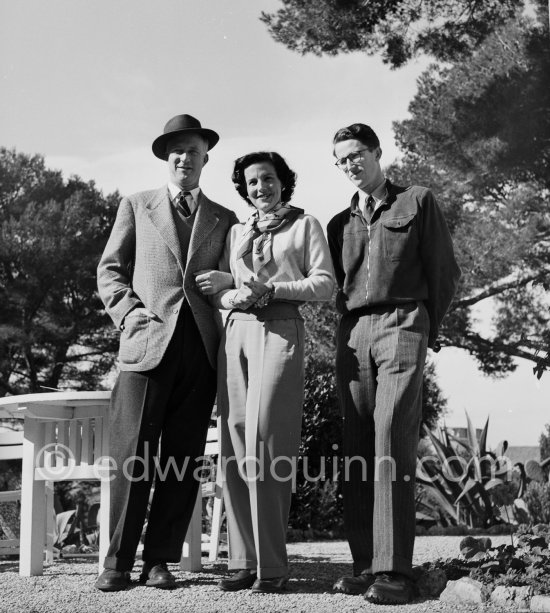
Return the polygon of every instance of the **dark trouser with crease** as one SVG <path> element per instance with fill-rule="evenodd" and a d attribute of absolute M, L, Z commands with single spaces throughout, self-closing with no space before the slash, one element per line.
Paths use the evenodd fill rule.
<path fill-rule="evenodd" d="M 344 453 L 344 523 L 353 559 L 354 573 L 394 571 L 411 576 L 415 529 L 415 506 L 414 491 L 416 458 L 421 418 L 421 393 L 429 327 L 429 316 L 423 303 L 412 302 L 407 304 L 373 307 L 359 314 L 344 315 L 338 328 L 336 369 L 338 393 L 344 419 L 343 449 Z"/>
<path fill-rule="evenodd" d="M 194 470 L 202 463 L 195 461 L 203 454 L 206 436 L 216 391 L 216 374 L 210 365 L 198 330 L 189 308 L 184 307 L 166 353 L 157 367 L 145 372 L 121 372 L 112 393 L 110 441 L 111 455 L 118 469 L 111 471 L 111 476 L 110 545 L 104 564 L 105 568 L 127 571 L 132 569 L 145 518 L 153 477 L 156 473 L 155 484 L 146 531 L 142 559 L 149 562 L 176 562 L 180 559 L 183 542 L 192 515 L 199 484 Z M 152 460 L 158 449 L 159 436 L 161 439 L 161 451 L 159 461 Z M 128 459 L 134 456 L 140 459 L 130 463 Z"/>

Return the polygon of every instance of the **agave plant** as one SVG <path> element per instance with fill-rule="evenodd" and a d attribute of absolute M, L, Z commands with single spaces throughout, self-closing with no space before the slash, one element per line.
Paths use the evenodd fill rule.
<path fill-rule="evenodd" d="M 424 430 L 432 444 L 435 456 L 418 457 L 416 476 L 418 481 L 438 504 L 450 524 L 466 523 L 472 527 L 487 527 L 500 521 L 500 511 L 492 499 L 491 490 L 498 486 L 513 482 L 513 468 L 504 454 L 507 448 L 506 440 L 500 444 L 496 452 L 488 450 L 486 444 L 489 420 L 488 418 L 478 440 L 470 419 L 466 412 L 467 426 L 467 440 L 462 440 L 453 435 L 446 426 L 440 428 L 438 434 Z M 517 494 L 524 486 L 523 479 L 520 475 Z"/>

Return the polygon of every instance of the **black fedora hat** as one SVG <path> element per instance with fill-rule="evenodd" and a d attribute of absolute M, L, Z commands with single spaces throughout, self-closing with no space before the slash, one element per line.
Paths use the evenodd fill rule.
<path fill-rule="evenodd" d="M 208 141 L 208 150 L 215 146 L 219 139 L 219 135 L 212 130 L 203 128 L 198 120 L 190 115 L 186 114 L 182 114 L 171 118 L 165 125 L 163 134 L 154 140 L 152 147 L 154 155 L 160 159 L 167 160 L 166 146 L 169 140 L 178 134 L 195 133 L 202 135 Z"/>

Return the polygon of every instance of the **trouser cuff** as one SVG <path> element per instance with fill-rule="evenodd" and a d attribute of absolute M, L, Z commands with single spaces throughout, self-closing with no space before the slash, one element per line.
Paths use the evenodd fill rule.
<path fill-rule="evenodd" d="M 121 571 L 125 572 L 132 570 L 134 563 L 134 559 L 128 559 L 113 557 L 106 557 L 104 561 L 104 568 L 107 569 Z"/>
<path fill-rule="evenodd" d="M 358 576 L 363 573 L 367 573 L 372 574 L 373 572 L 372 565 L 372 561 L 359 561 L 353 563 L 353 572 L 354 576 Z"/>
<path fill-rule="evenodd" d="M 374 558 L 372 566 L 374 573 L 391 572 L 399 573 L 408 577 L 414 580 L 414 576 L 412 572 L 412 560 L 398 556 L 390 556 L 384 557 Z"/>
<path fill-rule="evenodd" d="M 228 570 L 240 570 L 245 569 L 256 570 L 257 566 L 257 562 L 255 560 L 237 559 L 230 559 L 228 562 Z"/>
<path fill-rule="evenodd" d="M 260 579 L 265 579 L 281 577 L 288 575 L 288 567 L 284 566 L 278 567 L 258 568 L 257 574 Z"/>

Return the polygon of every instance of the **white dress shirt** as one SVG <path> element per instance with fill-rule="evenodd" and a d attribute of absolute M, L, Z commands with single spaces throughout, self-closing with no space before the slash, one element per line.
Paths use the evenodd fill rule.
<path fill-rule="evenodd" d="M 177 202 L 180 192 L 187 192 L 192 195 L 186 198 L 191 214 L 193 214 L 198 206 L 198 200 L 200 192 L 200 187 L 197 187 L 191 190 L 186 190 L 181 188 L 181 187 L 169 182 L 168 185 L 169 192 L 171 197 L 172 203 L 177 204 Z"/>
<path fill-rule="evenodd" d="M 375 202 L 373 212 L 377 210 L 385 200 L 387 196 L 387 192 L 385 184 L 386 179 L 384 178 L 382 182 L 380 183 L 369 193 L 363 190 L 359 190 L 359 206 L 362 213 L 366 220 L 371 216 L 367 215 L 366 206 L 369 199 L 371 195 Z"/>

